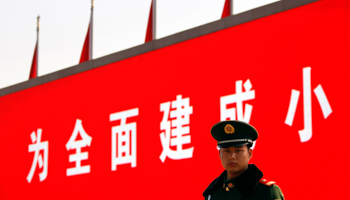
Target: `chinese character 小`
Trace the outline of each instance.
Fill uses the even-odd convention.
[[[304,117],[304,129],[299,131],[299,134],[301,142],[305,142],[309,141],[312,137],[312,112],[311,89],[311,67],[304,67],[303,70],[303,95]],[[321,85],[319,84],[314,90],[314,92],[320,105],[322,111],[325,119],[332,113],[332,110],[329,103],[327,98]],[[291,97],[287,115],[285,120],[285,124],[292,126],[299,97],[300,92],[296,90],[292,89]]]

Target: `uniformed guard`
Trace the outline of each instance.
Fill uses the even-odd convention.
[[[223,168],[224,166],[225,171],[211,183],[203,193],[205,200],[284,200],[283,194],[279,187],[272,181],[262,180],[263,174],[254,164],[248,164],[252,156],[252,150],[251,148],[253,143],[258,137],[258,132],[254,127],[244,122],[238,121],[223,121],[214,125],[211,130],[211,134],[214,139],[217,140],[217,145],[219,149],[219,155]]]

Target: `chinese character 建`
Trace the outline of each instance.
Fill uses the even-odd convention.
[[[164,112],[162,120],[160,124],[160,129],[164,131],[160,135],[161,142],[163,150],[159,158],[163,163],[166,157],[176,160],[188,158],[192,158],[194,147],[183,149],[183,145],[191,143],[190,128],[189,124],[190,122],[190,116],[193,112],[193,109],[189,102],[189,98],[182,99],[182,95],[177,95],[176,100],[171,102],[167,102],[160,104],[160,111]],[[171,149],[170,146],[175,146],[176,150]],[[175,110],[170,111],[170,107]]]

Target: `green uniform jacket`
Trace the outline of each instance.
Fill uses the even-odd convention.
[[[203,195],[205,198],[205,200],[280,200],[284,200],[283,194],[279,187],[275,184],[269,185],[258,182],[263,177],[263,173],[253,164],[249,164],[247,170],[237,177],[227,181],[225,181],[227,176],[227,172],[225,171],[217,178],[212,182],[204,192]]]

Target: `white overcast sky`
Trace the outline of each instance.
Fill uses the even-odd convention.
[[[91,0],[0,0],[0,89],[5,87],[28,80],[31,65],[36,41],[37,16],[40,15],[39,52],[39,66],[38,77],[47,74],[78,64],[82,48],[86,35],[90,16]],[[144,43],[150,8],[152,0],[94,0],[93,39],[93,59],[101,57],[139,45]],[[157,25],[156,36],[160,38],[214,21],[220,20],[225,0],[157,0]],[[233,0],[234,15],[279,0]]]

